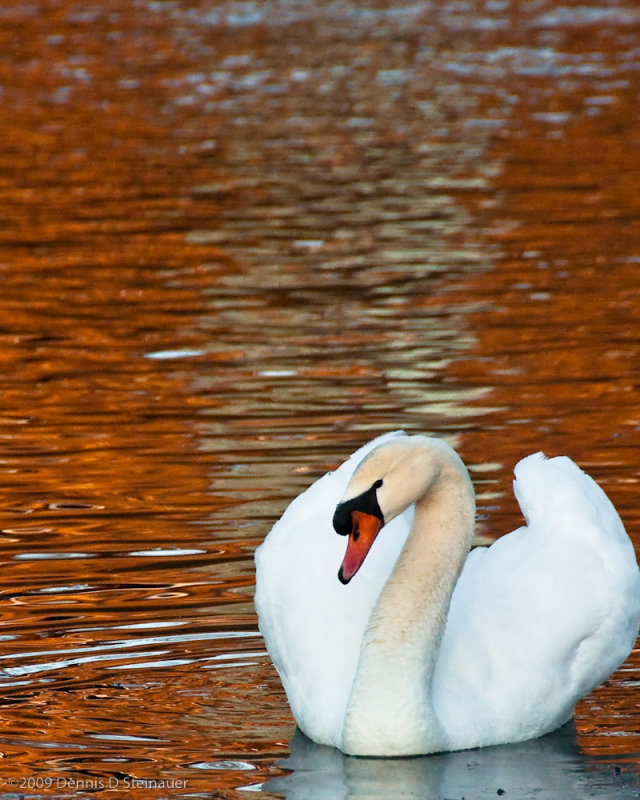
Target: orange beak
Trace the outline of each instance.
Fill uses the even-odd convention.
[[[380,517],[357,510],[351,511],[352,529],[349,534],[346,552],[338,574],[339,579],[343,584],[347,584],[360,568],[366,557],[383,523]]]

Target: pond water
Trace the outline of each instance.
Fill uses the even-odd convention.
[[[637,797],[640,790],[640,653],[577,707],[576,730],[524,746],[393,762],[346,759],[296,738],[286,700],[259,636],[253,606],[253,551],[292,497],[374,435],[397,427],[444,436],[459,449],[477,486],[480,532],[497,537],[520,523],[510,484],[513,465],[528,452],[568,453],[611,495],[637,547],[640,541],[640,12],[631,1],[510,3],[506,0],[425,2],[144,0],[101,3],[54,0],[5,4],[0,10],[0,362],[0,552],[2,561],[0,655],[0,800],[46,797],[308,797],[481,797],[507,791],[519,797]]]

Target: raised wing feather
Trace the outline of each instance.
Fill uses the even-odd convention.
[[[434,682],[435,704],[451,735],[459,739],[464,728],[485,728],[493,736],[496,728],[522,725],[522,731],[510,730],[508,741],[526,737],[528,730],[550,730],[570,717],[577,700],[613,672],[628,655],[637,634],[640,587],[634,552],[615,509],[599,486],[567,457],[548,459],[536,453],[517,464],[514,490],[528,525],[495,542],[491,547],[471,552],[453,594]]]

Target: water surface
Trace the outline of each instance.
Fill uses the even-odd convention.
[[[375,434],[398,427],[445,436],[468,462],[477,488],[480,530],[495,537],[521,521],[509,482],[517,459],[534,450],[571,455],[606,488],[639,546],[640,171],[640,14],[631,3],[383,2],[154,2],[87,4],[59,0],[0,9],[0,271],[0,430],[2,601],[0,641],[0,796],[246,797],[239,786],[295,796],[300,779],[323,763],[316,792],[341,798],[345,786],[389,791],[375,769],[298,747],[288,761],[293,720],[257,629],[252,603],[253,551],[293,496]],[[640,744],[639,657],[635,651],[625,666],[577,707],[576,740],[533,744],[515,760],[554,767],[566,797],[569,775],[579,790],[637,797]],[[470,786],[508,789],[510,752],[424,760],[386,772],[396,791],[416,786],[427,797],[469,795],[469,763],[479,763]],[[351,783],[330,782],[347,769]]]

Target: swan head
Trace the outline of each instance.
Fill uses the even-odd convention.
[[[362,565],[381,528],[429,491],[440,475],[444,456],[455,452],[440,440],[421,435],[405,436],[381,445],[368,453],[356,469],[347,487],[344,498],[336,507],[333,518],[333,526],[336,532],[349,537],[345,556],[338,574],[339,580],[344,584],[348,583]]]
[[[344,584],[348,583],[361,566],[385,520],[377,498],[377,491],[383,484],[383,479],[376,479],[371,486],[356,496],[339,503],[335,510],[333,518],[333,526],[337,533],[349,537],[347,551],[338,574],[339,580]]]

